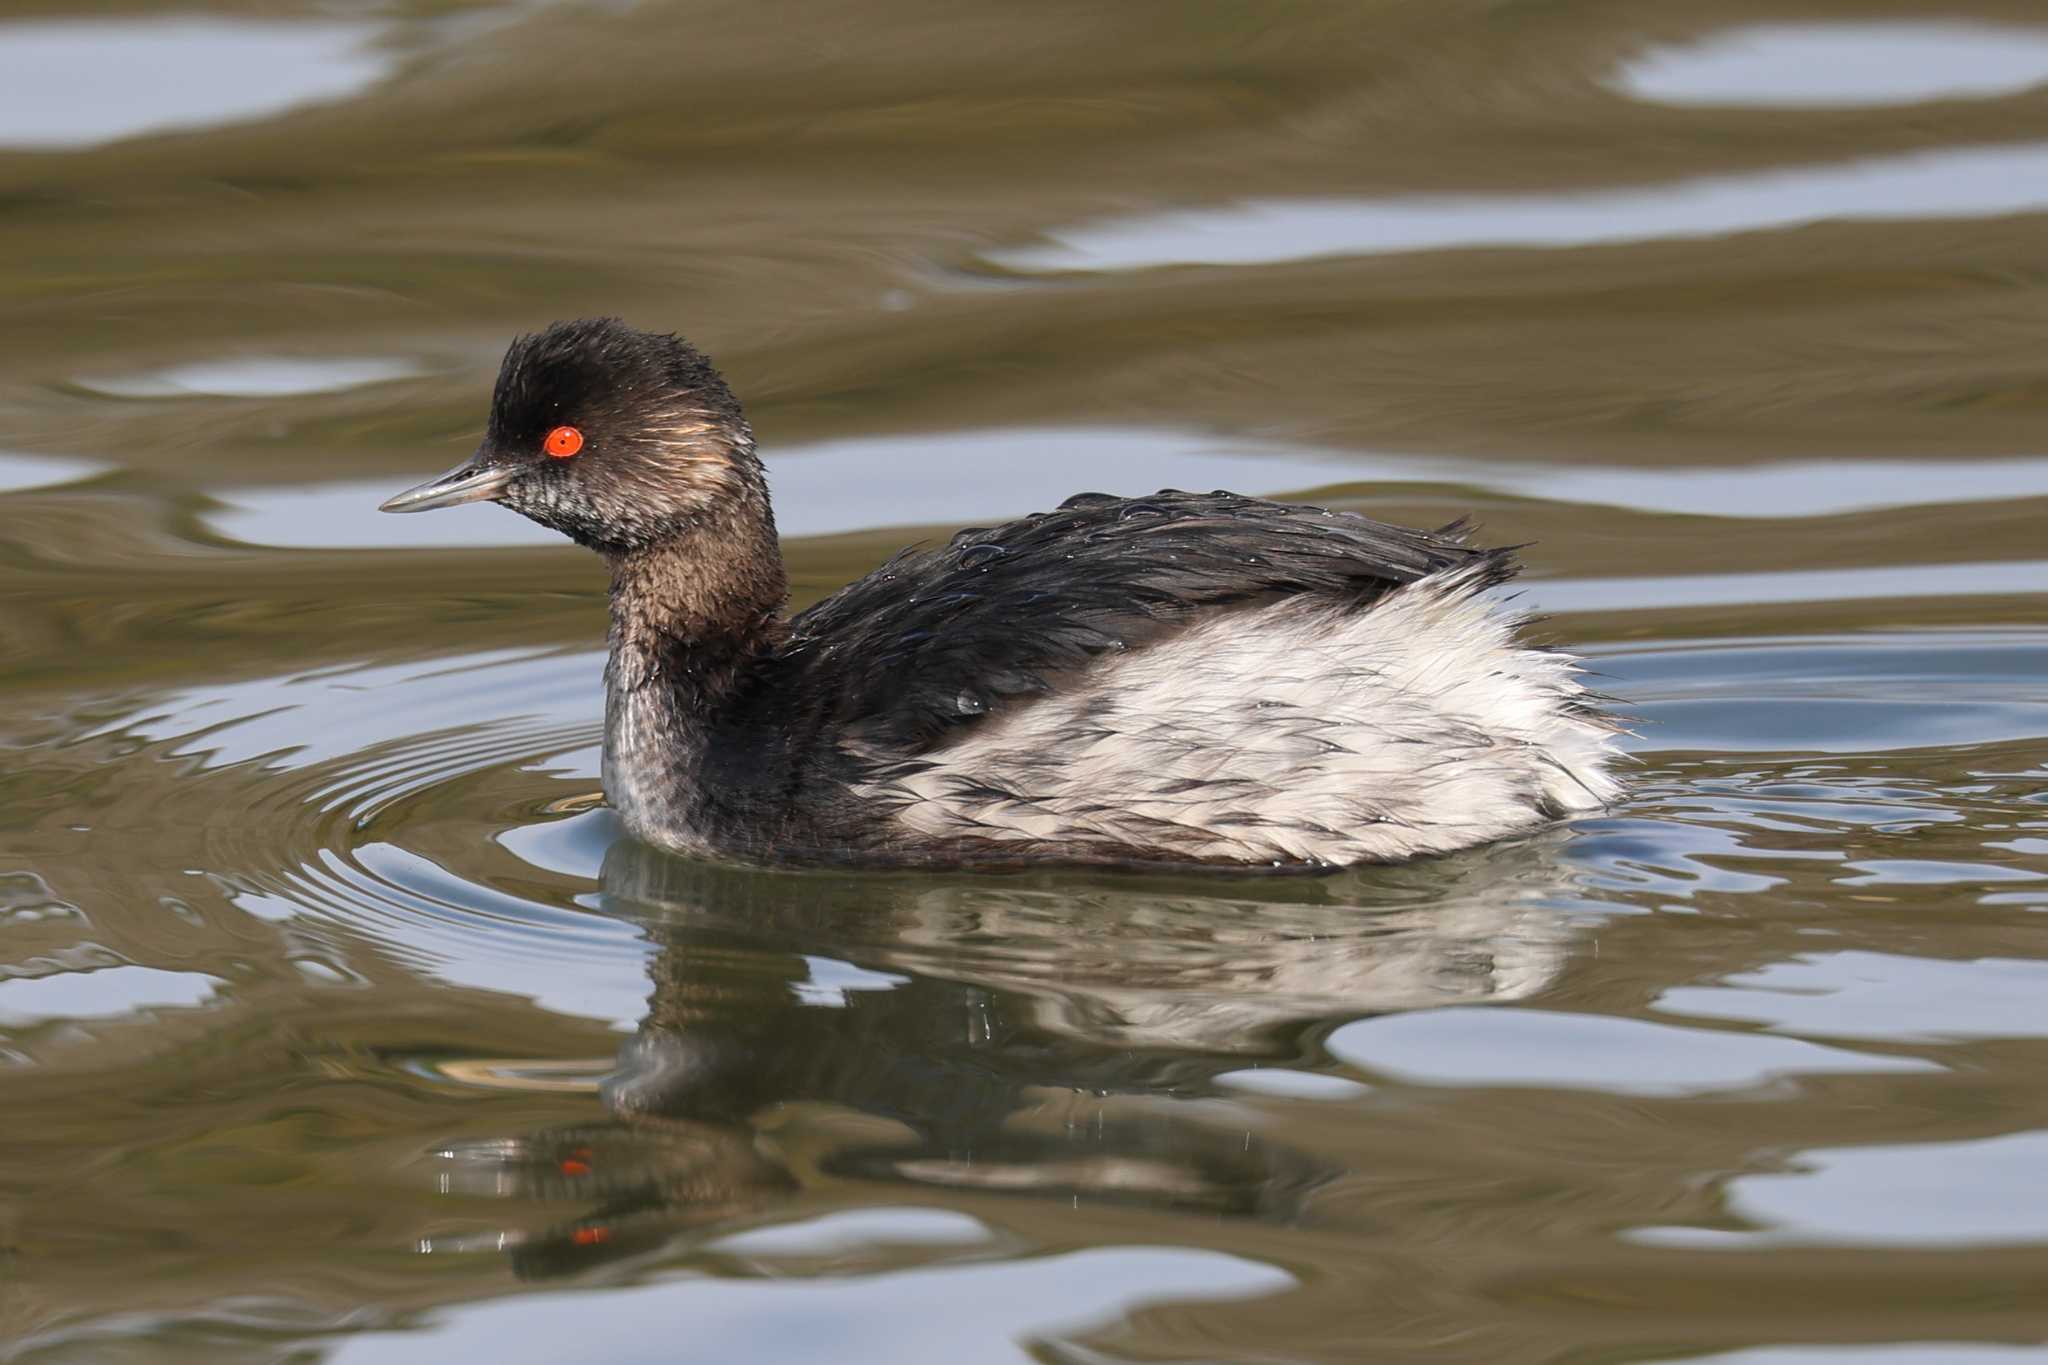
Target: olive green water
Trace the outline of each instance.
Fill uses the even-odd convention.
[[[1038,4],[361,3],[171,15],[81,2],[9,7],[0,47],[0,1359],[26,1361],[1488,1361],[1995,1362],[2048,1359],[2048,32],[2034,5],[1742,0]],[[1532,542],[1528,594],[1639,719],[1632,799],[1569,830],[1440,862],[1308,881],[751,874],[669,861],[625,843],[596,801],[603,591],[598,565],[494,508],[379,520],[374,501],[468,452],[505,338],[551,318],[604,312],[684,331],[723,362],[768,452],[799,598],[814,599],[908,540],[1040,507],[1082,487],[1235,486],[1436,524],[1470,512],[1495,542]]]

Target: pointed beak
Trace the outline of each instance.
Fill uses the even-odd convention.
[[[520,471],[516,466],[480,465],[474,457],[445,474],[400,493],[381,503],[378,510],[385,512],[404,513],[434,510],[494,498],[510,484]]]

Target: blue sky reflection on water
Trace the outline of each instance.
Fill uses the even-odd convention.
[[[378,1332],[348,1338],[326,1357],[327,1365],[384,1365],[486,1357],[503,1365],[554,1365],[570,1359],[632,1362],[806,1360],[883,1365],[994,1365],[1043,1359],[1030,1344],[1075,1335],[1145,1304],[1185,1298],[1210,1301],[1270,1295],[1293,1287],[1294,1277],[1272,1265],[1208,1250],[1134,1246],[1098,1248],[1028,1260],[804,1280],[676,1280],[614,1291],[553,1294],[459,1308],[437,1315],[429,1333]]]
[[[998,248],[986,254],[993,264],[1021,272],[1111,272],[1177,265],[1258,265],[1336,257],[1470,248],[1581,247],[1648,241],[1710,238],[1831,221],[1896,221],[1993,217],[2048,209],[2048,142],[1916,152],[1851,161],[1698,177],[1672,183],[1539,194],[1468,192],[1345,198],[1266,198],[1050,229],[1043,243]]]
[[[1726,105],[1784,108],[1848,108],[1905,104],[1938,99],[1984,99],[2016,94],[2048,82],[2048,29],[2007,24],[1910,21],[1760,24],[1711,33],[1693,42],[1655,47],[1623,65],[1613,84],[1632,97],[1667,104],[1701,106]]]
[[[189,17],[21,22],[0,25],[0,147],[51,150],[87,147],[138,135],[259,119],[298,106],[347,96],[364,90],[387,72],[390,61],[369,46],[377,28],[357,23],[234,20]]]

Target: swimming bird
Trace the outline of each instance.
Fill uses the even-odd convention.
[[[603,789],[631,835],[673,851],[744,862],[951,866],[1049,863],[1310,870],[1439,854],[1516,835],[1605,805],[1616,796],[1614,722],[1582,683],[1573,657],[1524,642],[1521,617],[1494,591],[1517,571],[1512,552],[1468,546],[1458,526],[1424,533],[1346,513],[1225,493],[1077,494],[1055,509],[900,553],[867,576],[792,617],[764,470],[739,403],[707,357],[682,339],[597,319],[558,323],[512,342],[497,378],[485,436],[471,459],[381,505],[405,513],[491,499],[599,553],[611,571]]]

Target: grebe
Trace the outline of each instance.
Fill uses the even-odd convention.
[[[749,862],[968,865],[1064,863],[1314,870],[1452,851],[1522,833],[1612,800],[1615,725],[1579,681],[1575,659],[1519,641],[1520,618],[1488,593],[1516,572],[1510,552],[1469,547],[1455,526],[1433,533],[1227,493],[1080,494],[1050,511],[908,551],[794,618],[781,615],[787,587],[763,470],[738,402],[706,357],[683,340],[603,319],[560,323],[512,342],[497,378],[485,439],[468,462],[382,504],[401,513],[492,499],[600,553],[612,575],[603,789],[633,836],[673,851]]]

